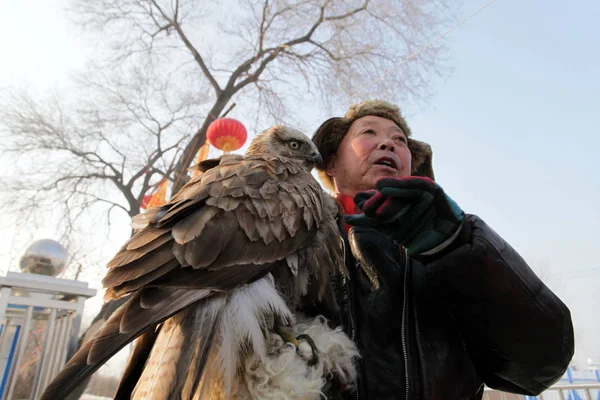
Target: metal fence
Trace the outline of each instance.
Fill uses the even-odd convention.
[[[600,400],[600,371],[597,365],[591,363],[591,359],[588,363],[588,369],[585,370],[569,367],[561,379],[554,385],[538,396],[526,396],[506,393],[487,388],[485,390],[483,399],[486,400]]]
[[[501,392],[490,389],[486,389],[483,399],[486,400],[600,400],[600,383],[573,383],[569,384],[559,384],[553,386],[538,396],[523,396]]]
[[[38,399],[43,389],[63,366],[66,359],[68,346],[76,346],[78,338],[80,323],[85,300],[95,295],[97,290],[88,288],[87,283],[62,279],[40,275],[9,272],[5,277],[0,277],[0,400],[29,399]]]

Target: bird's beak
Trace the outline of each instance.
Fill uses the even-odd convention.
[[[322,156],[317,152],[313,152],[308,158],[308,160],[312,163],[316,165],[321,164],[323,161]]]

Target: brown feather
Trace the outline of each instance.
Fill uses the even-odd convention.
[[[245,191],[239,188],[233,190],[228,194],[232,197],[238,198],[240,197],[244,197],[248,194]]]
[[[295,203],[290,193],[286,192],[288,191],[280,191],[277,199],[281,202],[281,206],[286,210],[284,211],[291,212],[296,210],[296,208]]]
[[[148,253],[125,266],[121,266],[117,268],[113,268],[108,271],[102,282],[105,287],[110,288],[114,286],[119,285],[128,280],[136,279],[145,274],[153,271],[173,259],[172,242],[167,242],[160,248],[150,253]]]
[[[260,193],[259,188],[252,187],[248,186],[249,187],[244,188],[244,190],[249,198],[252,199],[261,199],[262,197],[262,195]]]
[[[267,211],[266,207],[264,203],[264,199],[262,197],[260,198],[252,198],[252,204],[260,218],[266,218],[268,214]]]
[[[185,260],[194,268],[204,268],[214,263],[217,258],[227,245],[236,231],[239,229],[235,216],[231,214],[221,214],[223,216],[217,220],[212,220],[207,224],[205,234],[197,237],[185,244]]]
[[[251,206],[251,202],[246,201],[243,206],[237,206],[235,213],[239,226],[243,229],[247,236],[250,241],[254,241],[259,240],[260,236],[257,231],[255,221],[255,216],[252,210],[247,210],[248,202]]]
[[[162,302],[166,297],[170,296],[175,289],[173,288],[148,287],[139,291],[139,303],[132,303],[131,306],[140,307],[144,309],[148,309],[154,307],[158,304]]]
[[[270,220],[275,219],[280,219],[281,217],[281,202],[276,198],[268,198],[263,201],[262,204],[265,208],[266,214]]]
[[[179,222],[173,227],[172,232],[173,237],[178,244],[184,244],[201,235],[206,226],[219,211],[217,208],[211,207],[206,207],[199,210]]]
[[[210,169],[217,167],[221,162],[221,161],[220,157],[216,159],[210,159],[204,160],[200,162],[189,168],[187,169],[190,171],[195,171],[204,173]]]
[[[179,297],[170,298],[165,306],[150,310],[145,310],[135,315],[139,318],[134,321],[139,322],[140,318],[144,323],[135,324],[127,332],[120,329],[132,302],[137,302],[139,298],[135,296],[115,312],[103,326],[96,336],[88,341],[76,354],[48,387],[41,398],[45,400],[62,398],[79,384],[87,376],[99,368],[104,362],[130,342],[149,328],[161,322],[185,307],[203,298],[207,295],[198,291],[187,291]]]
[[[201,208],[204,205],[205,197],[197,199],[183,201],[185,202],[178,203],[167,212],[164,215],[157,223],[156,226],[160,228],[170,226],[175,223]]]
[[[261,216],[259,213],[259,218],[255,218],[255,225],[258,233],[264,244],[269,244],[274,238],[273,232],[272,232],[267,218],[266,212]]]
[[[294,175],[298,173],[299,171],[299,170],[297,165],[293,163],[288,163],[286,164],[287,170],[290,174],[294,174]]]
[[[279,191],[279,187],[277,183],[278,182],[267,181],[264,185],[263,184],[259,190],[259,191],[263,199],[274,199],[276,195]]]
[[[223,186],[229,189],[246,188],[247,184],[245,180],[242,176],[238,175],[234,175],[228,179],[221,181]]]
[[[126,247],[117,253],[113,259],[107,264],[107,268],[118,268],[129,264],[158,249],[166,243],[172,240],[172,236],[168,230],[161,235],[157,237],[153,240],[145,243],[134,249],[130,250]],[[149,235],[149,237],[153,237],[155,235]],[[152,230],[148,228],[144,230]]]
[[[234,209],[239,205],[242,200],[237,198],[230,197],[226,197],[218,198],[212,197],[207,199],[206,204],[212,206],[217,207],[225,211],[230,211]]]
[[[123,246],[128,250],[135,250],[153,241],[167,233],[170,233],[170,229],[164,228],[158,228],[152,227],[137,232],[126,242],[126,246]]]
[[[147,361],[146,366],[132,395],[132,399],[143,399],[154,400],[191,398],[191,396],[183,395],[184,387],[189,380],[195,381],[201,377],[213,339],[220,316],[220,311],[225,302],[225,296],[219,296],[212,299],[212,307],[189,307],[164,323],[153,348]],[[192,387],[198,384],[191,383]]]
[[[322,196],[323,195],[319,196],[317,191],[315,191],[315,188],[310,187],[312,188],[307,188],[306,192],[311,200],[311,202],[313,206],[316,211],[317,217],[316,221],[322,221],[323,219],[323,208],[322,199],[321,201]]]
[[[134,389],[144,369],[146,362],[154,344],[157,336],[160,331],[160,326],[156,329],[150,329],[140,336],[136,341],[134,349],[130,356],[126,367],[114,397],[114,400],[130,400]]]
[[[299,229],[302,222],[303,213],[303,209],[296,209],[288,213],[284,213],[283,217],[282,222],[289,234],[289,235],[293,237]]]
[[[188,200],[200,200],[206,198],[208,195],[207,190],[209,186],[206,182],[209,177],[213,175],[212,170],[201,177],[197,177],[193,178],[169,201],[168,205],[177,204],[184,202]]]
[[[145,326],[154,326],[191,304],[211,296],[214,292],[207,290],[196,290],[174,289],[166,290],[161,289],[153,291],[154,295],[150,300],[147,296],[138,296],[126,309],[119,326],[120,333],[129,334],[136,331]],[[141,293],[145,292],[148,289],[144,289]]]
[[[123,283],[114,286],[108,289],[105,295],[105,299],[117,298],[141,288],[145,285],[148,284],[180,266],[180,264],[176,259],[172,259],[161,266],[134,279],[124,280]]]
[[[250,283],[263,277],[270,269],[262,264],[240,264],[234,266],[224,267],[217,270],[194,270],[190,268],[167,274],[166,274],[152,284],[158,287],[164,286],[165,287],[194,289],[203,288],[216,291],[225,291],[236,287],[242,284]]]
[[[310,190],[311,189],[307,188],[301,191],[301,195],[303,198],[306,205],[305,210],[309,210],[312,215],[312,219],[315,223],[317,227],[320,220],[322,220],[322,210],[320,204],[315,204],[310,194]]]
[[[255,168],[254,173],[246,176],[246,185],[251,187],[256,185],[261,184],[265,181],[270,178],[269,174],[264,170],[260,169],[256,169]]]
[[[311,209],[307,207],[305,207],[301,210],[303,210],[303,219],[306,225],[309,230],[312,230],[315,224],[313,213]]]
[[[285,227],[281,218],[274,218],[268,222],[275,238],[276,239],[280,242],[281,242],[289,238],[288,233],[285,228]]]
[[[308,206],[305,202],[301,194],[295,189],[294,190],[290,190],[289,192],[292,197],[292,198],[296,204],[296,207],[303,208],[304,210],[305,206]]]

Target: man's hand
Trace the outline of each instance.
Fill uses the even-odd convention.
[[[464,219],[464,213],[456,203],[446,195],[441,187],[429,178],[419,177],[408,177],[404,178],[383,178],[376,183],[377,190],[357,194],[354,199],[355,203],[365,214],[359,215],[353,215],[344,217],[347,223],[354,226],[374,228],[380,231],[396,243],[407,249],[410,255],[419,254],[430,250],[442,244],[452,237],[459,229]]]

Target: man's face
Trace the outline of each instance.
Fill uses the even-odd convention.
[[[402,130],[393,122],[387,119],[375,116],[365,116],[353,122],[342,141],[334,158],[329,164],[327,172],[333,179],[338,193],[349,196],[353,196],[359,192],[374,189],[378,180],[384,177],[402,177],[409,176],[411,171],[411,155],[406,136]]]

